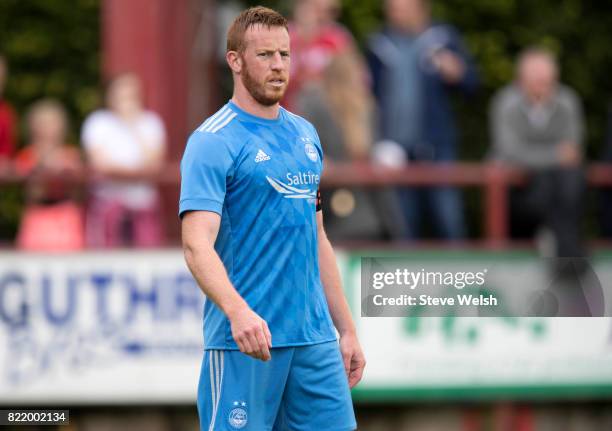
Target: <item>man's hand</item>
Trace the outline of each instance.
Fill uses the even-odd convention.
[[[365,368],[366,362],[358,340],[354,333],[341,335],[340,340],[340,348],[350,388],[352,388],[361,380],[364,368]]]
[[[241,352],[260,360],[267,361],[271,359],[270,349],[272,345],[271,335],[266,321],[247,306],[245,306],[228,316],[230,320],[231,324],[232,335],[238,346]]]
[[[569,141],[565,141],[559,144],[558,150],[558,154],[559,160],[561,165],[565,167],[573,167],[579,165],[581,161],[581,155],[578,146],[574,143]]]
[[[447,49],[439,49],[433,56],[432,61],[435,66],[446,82],[450,84],[456,84],[462,79],[465,73],[465,65],[462,59],[458,55]]]

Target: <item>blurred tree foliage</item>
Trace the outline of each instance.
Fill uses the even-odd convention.
[[[73,0],[69,1],[53,0],[1,0],[0,5],[0,52],[8,59],[10,71],[5,96],[22,116],[33,101],[43,97],[56,98],[66,106],[71,120],[71,140],[76,141],[80,124],[86,114],[96,107],[99,102],[100,15],[99,0]]]
[[[85,116],[99,104],[100,12],[99,0],[0,0],[0,51],[8,60],[10,69],[5,96],[15,108],[20,117],[20,144],[24,143],[26,138],[23,119],[29,105],[37,99],[45,97],[55,98],[65,105],[70,117],[70,141],[77,145],[79,128]],[[14,234],[21,207],[20,191],[17,186],[0,190],[0,240],[10,239]]]
[[[431,0],[434,20],[452,24],[459,29],[479,68],[482,84],[481,92],[472,100],[456,99],[459,126],[463,135],[461,152],[464,159],[479,160],[485,157],[489,145],[487,111],[490,98],[495,91],[513,78],[514,59],[520,50],[531,45],[547,46],[559,56],[562,80],[575,89],[582,96],[587,120],[587,155],[592,160],[599,159],[605,135],[609,100],[612,95],[612,50],[609,43],[612,26],[612,3],[586,0]],[[342,0],[342,14],[340,19],[351,31],[362,48],[368,35],[383,24],[382,0]],[[263,3],[287,13],[287,2],[270,0]],[[258,1],[249,1],[250,6]]]
[[[544,45],[556,52],[560,60],[563,81],[575,88],[583,99],[587,120],[587,155],[592,161],[599,158],[605,136],[609,100],[612,94],[612,51],[609,47],[609,33],[612,28],[612,3],[592,0],[432,0],[434,19],[453,24],[460,30],[479,68],[483,85],[480,93],[470,100],[456,98],[458,121],[462,134],[462,158],[470,160],[481,160],[486,154],[488,147],[487,109],[492,93],[513,78],[513,59],[521,49],[532,44]],[[0,0],[0,50],[10,61],[10,74],[5,95],[22,117],[30,103],[41,97],[55,97],[66,105],[71,118],[71,141],[77,144],[79,127],[87,113],[99,105],[100,67],[100,0]],[[341,20],[353,33],[361,47],[368,34],[382,25],[382,0],[342,0]],[[19,191],[4,189],[0,194],[0,240],[12,236],[19,212]],[[288,14],[291,2],[278,0],[244,0],[248,5],[265,4]],[[478,220],[478,212],[472,207],[470,219]]]

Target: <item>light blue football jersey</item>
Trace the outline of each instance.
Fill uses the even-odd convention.
[[[266,320],[272,335],[273,347],[297,346],[335,340],[336,336],[319,274],[316,213],[317,193],[322,171],[323,154],[318,136],[313,126],[304,119],[281,108],[277,120],[264,119],[245,112],[230,101],[191,134],[181,162],[181,188],[179,215],[195,210],[214,211],[222,216],[215,248],[224,264],[233,285],[253,310]],[[206,301],[204,309],[204,337],[206,349],[237,349],[228,319],[212,301]]]

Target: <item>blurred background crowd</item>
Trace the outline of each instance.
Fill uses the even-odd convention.
[[[586,241],[612,236],[612,196],[608,190],[610,170],[589,171],[590,162],[607,163],[612,157],[612,140],[609,135],[607,76],[612,61],[602,39],[606,17],[582,2],[567,0],[558,8],[550,2],[527,6],[515,1],[458,3],[415,0],[360,1],[343,4],[337,0],[296,0],[291,4],[270,2],[291,17],[292,77],[283,105],[310,120],[317,128],[326,153],[327,166],[368,164],[382,172],[399,169],[408,172],[413,166],[443,167],[459,176],[477,175],[482,165],[520,169],[521,179],[506,185],[501,230],[515,239],[536,239],[535,244],[552,256],[584,256],[587,252]],[[0,212],[1,242],[23,249],[56,250],[109,247],[155,247],[178,244],[173,219],[174,193],[161,191],[160,173],[179,175],[176,166],[191,123],[167,136],[165,124],[174,120],[151,107],[152,85],[165,86],[166,82],[143,83],[138,70],[104,67],[99,24],[100,3],[93,0],[80,0],[72,9],[55,2],[5,2],[0,50]],[[389,180],[380,188],[361,186],[324,187],[327,232],[337,243],[373,241],[478,241],[487,235],[485,225],[497,215],[483,211],[486,180],[473,190],[452,179],[441,184],[424,177],[418,187],[400,186]],[[203,74],[197,87],[208,94],[203,110],[188,115],[200,121],[231,95],[221,46],[227,23],[247,3],[227,2],[192,4],[191,9],[217,24],[205,33],[198,27],[192,52],[206,51],[217,70]],[[55,26],[71,25],[73,35],[54,34]],[[554,9],[555,19],[539,20]]]
[[[175,247],[180,244],[177,211],[179,179],[178,165],[188,134],[231,96],[231,77],[224,60],[225,30],[241,8],[261,3],[279,10],[290,18],[292,80],[282,105],[314,123],[324,147],[326,168],[321,189],[327,233],[336,245],[347,247],[441,248],[480,247],[537,249],[544,256],[583,257],[608,247],[612,232],[612,84],[612,52],[609,48],[612,8],[601,2],[574,0],[469,0],[336,0],[250,1],[195,0],[167,1],[75,0],[70,2],[39,0],[0,2],[0,245],[3,249],[54,252],[90,249]],[[447,430],[460,423],[463,430],[535,430],[530,408],[501,404],[443,409],[427,406],[409,412],[404,406],[362,407],[358,412],[365,429]],[[554,405],[534,406],[546,413],[537,430],[612,430],[612,411],[607,403],[593,403],[589,411]],[[131,429],[193,429],[194,412],[178,409],[168,414],[126,410],[116,422],[93,408],[95,418],[79,429],[120,429],[119,422]]]

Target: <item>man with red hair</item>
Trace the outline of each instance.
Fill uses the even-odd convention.
[[[278,105],[289,81],[290,41],[285,18],[269,8],[257,7],[246,10],[237,17],[228,32],[226,59],[233,75],[234,91],[232,99],[190,135],[181,164],[182,179],[179,212],[182,219],[183,243],[187,264],[207,298],[204,313],[205,352],[200,377],[198,405],[202,430],[258,430],[351,431],[356,425],[349,388],[361,380],[365,362],[342,286],[333,250],[324,230],[318,192],[323,166],[321,143],[312,124]]]

